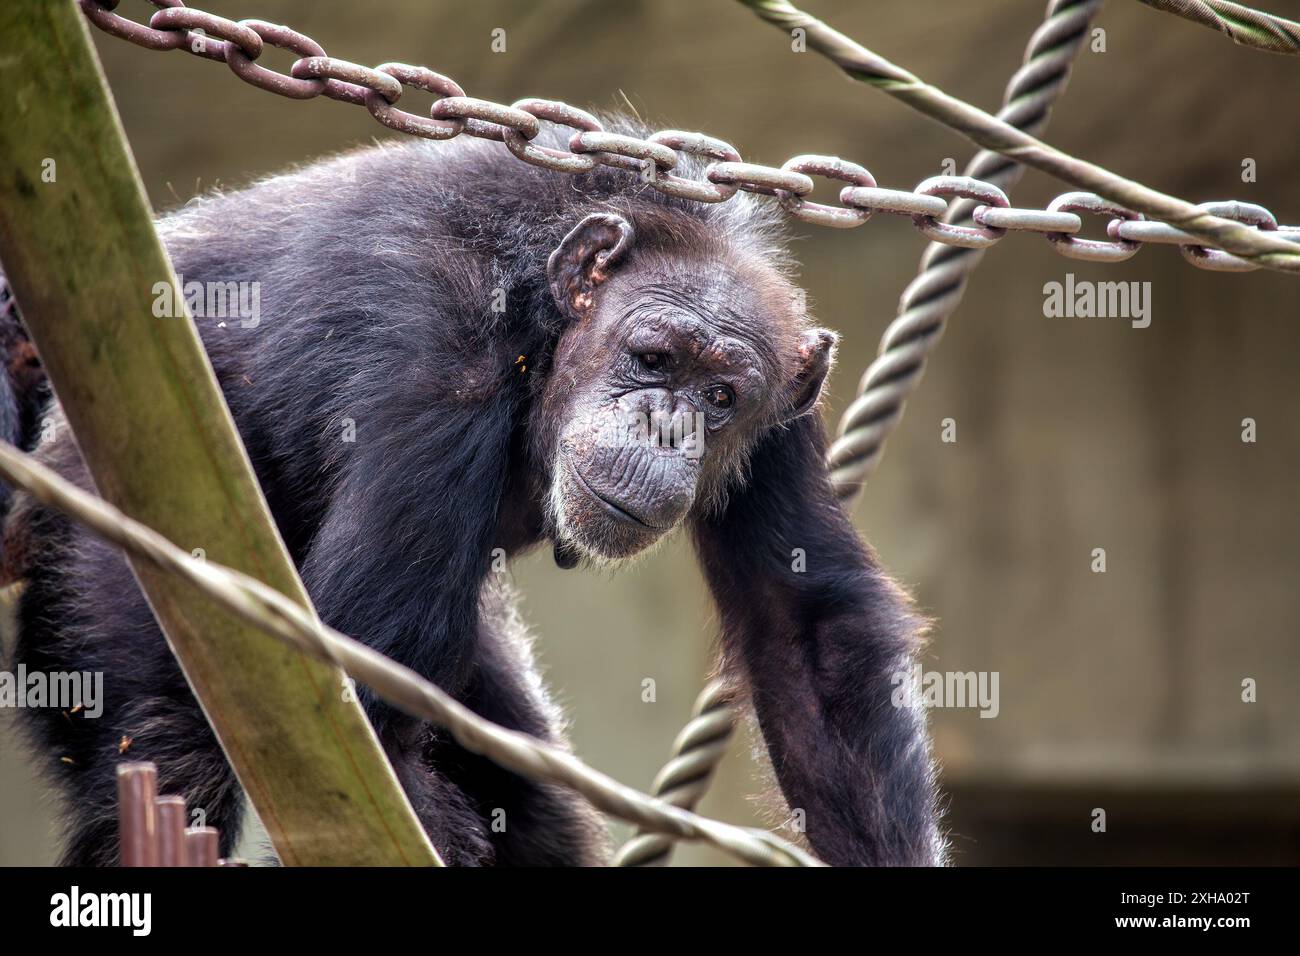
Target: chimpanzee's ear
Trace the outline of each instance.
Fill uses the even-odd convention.
[[[825,329],[815,328],[809,330],[802,335],[798,350],[800,366],[791,384],[788,403],[784,421],[789,421],[808,413],[814,409],[820,397],[823,385],[833,363],[838,337],[835,333]]]
[[[588,216],[569,232],[549,257],[547,271],[551,292],[560,311],[569,318],[580,320],[589,313],[594,289],[610,275],[613,268],[631,246],[634,234],[631,224],[623,218],[613,213],[597,213]]]

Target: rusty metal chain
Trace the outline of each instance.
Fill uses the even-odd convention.
[[[260,89],[293,99],[325,97],[366,108],[379,123],[413,136],[442,141],[463,134],[501,142],[519,160],[557,172],[582,174],[601,164],[630,172],[661,193],[707,203],[725,202],[740,191],[774,197],[788,214],[803,222],[835,228],[856,228],[878,214],[908,217],[920,232],[940,244],[970,249],[987,249],[1013,231],[1041,235],[1062,256],[1097,262],[1118,262],[1132,257],[1144,243],[1179,244],[1186,259],[1198,268],[1220,271],[1253,271],[1260,266],[1201,244],[1192,236],[1114,205],[1091,193],[1072,192],[1059,197],[1045,210],[1013,208],[1000,185],[968,176],[936,176],[909,190],[880,188],[867,168],[837,157],[800,154],[778,168],[744,161],[730,144],[698,133],[666,129],[644,139],[605,131],[596,116],[564,103],[530,98],[506,105],[471,97],[452,79],[422,67],[392,62],[370,67],[329,56],[315,40],[290,28],[254,19],[236,21],[184,5],[180,0],[147,0],[158,9],[146,25],[115,14],[119,0],[77,0],[86,17],[101,30],[151,50],[184,50],[202,58],[225,61],[236,76]],[[1279,226],[1271,212],[1250,203],[1205,203],[1203,207],[1300,244],[1300,226]],[[567,151],[532,144],[544,120],[573,129]],[[395,107],[407,86],[438,96],[426,118]],[[286,75],[266,68],[256,62],[268,44],[301,55]],[[1084,226],[1080,212],[1109,215],[1108,240],[1075,239]],[[815,187],[813,176],[843,182],[837,205],[806,199]],[[711,159],[700,180],[673,174],[681,152]],[[977,203],[969,224],[960,223],[951,213],[967,200]]]

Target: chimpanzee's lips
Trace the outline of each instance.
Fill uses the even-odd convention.
[[[581,488],[592,498],[601,504],[613,517],[625,523],[629,523],[641,529],[661,534],[665,529],[650,524],[595,490],[580,472],[575,468],[569,468],[571,473]]]

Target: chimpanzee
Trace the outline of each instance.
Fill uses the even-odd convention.
[[[896,677],[910,669],[924,624],[851,526],[829,483],[818,403],[837,340],[806,317],[773,203],[743,193],[715,206],[666,196],[628,171],[601,166],[575,177],[538,169],[508,157],[502,144],[463,136],[445,145],[416,141],[367,148],[186,205],[157,224],[173,262],[186,283],[257,283],[259,315],[195,318],[277,523],[323,620],[435,681],[487,719],[562,743],[560,714],[544,692],[496,563],[545,543],[561,565],[621,563],[685,527],[720,612],[724,659],[754,711],[785,801],[800,811],[812,851],[833,865],[942,863],[932,759],[922,713],[892,701]],[[113,863],[118,740],[131,737],[130,759],[157,763],[161,786],[204,808],[228,853],[239,829],[241,791],[122,557],[59,514],[18,495],[5,523],[6,577],[26,581],[19,603],[17,659],[31,670],[104,671],[104,716],[74,723],[54,709],[27,712],[29,736],[69,800],[68,864]],[[468,865],[598,864],[607,858],[602,821],[569,791],[524,780],[460,749],[442,730],[403,716],[363,690],[363,703],[432,841],[449,863]],[[81,485],[89,484],[68,428],[51,429],[38,454]],[[605,128],[643,137],[650,131],[626,118],[606,117]],[[7,402],[18,407],[34,386],[9,380]],[[677,174],[700,178],[703,164],[684,154]],[[497,807],[510,823],[501,834],[488,824]],[[552,131],[537,142],[563,147]]]

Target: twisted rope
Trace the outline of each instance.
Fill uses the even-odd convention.
[[[948,317],[962,300],[969,275],[982,259],[983,251],[930,242],[921,258],[920,272],[901,295],[898,316],[883,333],[877,358],[863,375],[855,401],[845,410],[827,459],[833,485],[841,500],[853,499],[879,464],[885,440],[901,420],[904,404],[921,380],[927,358],[942,336]],[[1066,88],[1072,64],[1085,43],[1091,25],[1105,0],[1050,0],[1044,20],[1028,41],[1023,63],[1008,83],[998,118],[1033,135],[1046,127],[1052,107]],[[674,743],[670,758],[656,777],[650,792],[676,806],[693,810],[704,795],[735,731],[736,716],[728,701],[728,688],[719,679],[707,683],[696,701],[692,718]],[[617,866],[666,866],[674,844],[670,836],[640,832],[618,851]],[[986,150],[977,153],[967,166],[964,175],[992,182],[1005,190],[1018,182],[1024,167],[1000,154]],[[946,219],[955,223],[967,223],[977,203],[966,200],[953,204]]]
[[[671,757],[655,778],[651,790],[654,795],[672,805],[685,809],[694,809],[708,789],[716,769],[726,752],[734,729],[735,717],[728,703],[729,691],[722,681],[716,680],[708,683],[697,699],[690,720],[674,741]],[[618,852],[615,862],[616,866],[662,866],[668,863],[675,841],[663,834],[639,831]]]
[[[844,500],[853,499],[879,464],[885,441],[901,419],[905,403],[918,386],[928,358],[946,329],[947,320],[963,298],[969,276],[982,260],[983,251],[933,242],[923,252],[919,274],[902,293],[897,317],[883,333],[877,357],[860,380],[857,396],[842,415],[837,436],[828,453],[828,464],[837,494]],[[1051,109],[1066,87],[1072,65],[1088,37],[1090,25],[1100,11],[1103,0],[1051,0],[1044,23],[1031,36],[1022,66],[1009,81],[998,118],[1034,135],[1047,125]],[[963,175],[992,182],[1007,192],[1020,180],[1024,167],[998,153],[982,149],[968,164]],[[977,203],[963,199],[952,204],[946,221],[967,224]]]
[[[1300,55],[1300,24],[1268,13],[1225,0],[1139,0],[1150,7],[1173,14],[1222,32],[1236,43],[1269,52],[1290,55]]]
[[[805,31],[807,47],[823,54],[844,73],[875,88],[966,137],[981,148],[994,150],[1089,192],[1095,193],[1111,204],[1173,226],[1195,238],[1235,254],[1257,266],[1300,273],[1300,255],[1289,235],[1220,217],[1208,209],[1164,193],[1064,151],[940,89],[783,0],[739,0],[761,18],[786,33],[796,29]]]

